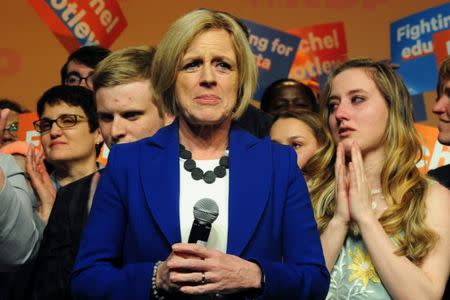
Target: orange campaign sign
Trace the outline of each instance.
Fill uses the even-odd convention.
[[[434,50],[436,57],[436,61],[439,67],[440,63],[446,58],[450,55],[450,29],[447,30],[438,32],[438,33],[433,34],[433,38],[432,36],[433,42]]]
[[[321,24],[289,30],[287,32],[297,36],[301,38],[300,45],[290,71],[289,77],[301,81],[312,79],[316,79],[323,75],[327,75],[339,65],[347,60],[347,47],[343,21],[335,23]]]
[[[23,141],[34,144],[35,146],[39,146],[40,144],[40,134],[34,128],[33,122],[39,119],[37,113],[35,112],[31,112],[33,113],[29,113],[19,114],[18,129],[18,140]]]
[[[428,171],[447,164],[450,164],[450,146],[446,146],[441,144],[437,139],[438,135],[438,129],[436,128],[421,124],[415,124],[416,128],[422,136],[423,139],[422,144],[423,156],[421,160],[417,163],[417,166],[422,173],[427,173]]]
[[[68,51],[72,52],[81,46],[94,45],[100,45],[108,49],[127,26],[127,22],[116,0],[28,0],[28,2],[35,10]]]

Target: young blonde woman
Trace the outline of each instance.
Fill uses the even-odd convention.
[[[328,299],[441,299],[450,269],[450,233],[449,229],[450,191],[420,174],[415,165],[421,154],[419,137],[413,125],[412,105],[406,88],[398,75],[387,65],[366,59],[357,59],[345,63],[331,74],[325,87],[321,104],[325,129],[332,135],[335,146],[323,150],[321,154],[324,160],[322,175],[310,179],[310,190],[327,266],[332,276]]]

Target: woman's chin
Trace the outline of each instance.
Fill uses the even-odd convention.
[[[226,120],[230,119],[231,121],[231,117],[227,117],[216,115],[208,115],[204,115],[194,116],[190,116],[190,117],[186,119],[186,122],[193,125],[198,126],[204,126],[208,127],[211,126],[215,126],[223,124]]]

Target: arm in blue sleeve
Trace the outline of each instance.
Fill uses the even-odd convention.
[[[325,299],[329,286],[330,276],[326,267],[317,226],[315,221],[307,187],[299,169],[297,165],[295,153],[290,148],[289,171],[289,182],[283,220],[283,263],[264,261],[258,261],[265,275],[265,286],[262,297],[278,297],[284,299]]]
[[[114,160],[116,153],[113,146],[110,153],[107,166],[102,175],[94,197],[92,209],[84,231],[71,279],[72,296],[76,299],[149,299],[151,292],[151,280],[154,262],[137,263],[123,265],[122,252],[125,232],[127,225],[127,208],[121,196],[118,183],[123,176],[123,172]]]

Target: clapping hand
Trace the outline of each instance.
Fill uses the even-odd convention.
[[[56,197],[56,190],[44,164],[42,151],[36,152],[34,145],[30,144],[28,149],[26,163],[26,171],[30,178],[31,184],[40,201],[40,205],[38,210],[38,214],[44,223],[47,223]]]

